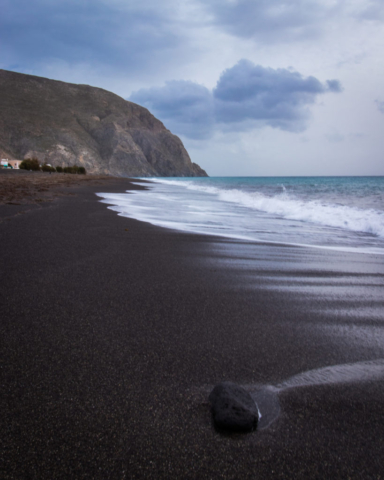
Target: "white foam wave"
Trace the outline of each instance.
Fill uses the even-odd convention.
[[[371,361],[365,361],[348,364],[335,365],[318,369],[303,372],[288,379],[282,383],[275,386],[280,390],[291,388],[306,386],[321,385],[357,382],[382,379],[384,376],[384,358]]]
[[[255,210],[286,219],[312,223],[324,226],[345,229],[351,231],[372,234],[384,239],[384,212],[372,209],[361,209],[344,205],[323,203],[318,200],[304,200],[296,197],[285,190],[281,193],[272,196],[268,196],[258,191],[250,192],[234,189],[221,189],[213,186],[197,184],[189,181],[162,180],[156,180],[164,184],[181,186],[191,190],[199,191],[217,196],[219,200],[232,203]]]

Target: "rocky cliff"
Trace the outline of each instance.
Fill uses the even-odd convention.
[[[8,71],[0,70],[0,153],[2,158],[19,159],[36,157],[42,162],[64,166],[76,164],[85,167],[90,173],[102,173],[120,176],[207,176],[206,172],[192,162],[180,139],[165,128],[163,124],[146,109],[105,90],[85,85],[76,85]]]

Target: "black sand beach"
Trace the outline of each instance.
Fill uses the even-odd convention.
[[[0,299],[1,383],[0,477],[6,479],[121,479],[125,478],[224,479],[326,478],[383,479],[384,377],[379,361],[384,357],[383,332],[383,304],[378,293],[371,299],[365,292],[383,290],[384,270],[382,258],[274,245],[255,245],[175,232],[119,216],[97,201],[96,192],[118,192],[137,187],[125,179],[110,179],[99,185],[79,185],[72,188],[73,195],[56,197],[53,202],[36,205],[0,205],[1,277]],[[329,384],[326,373],[311,376],[317,380],[303,381],[304,386],[280,389],[275,395],[280,404],[280,415],[267,427],[246,435],[222,435],[213,428],[207,396],[215,384],[227,379],[252,389],[279,385],[301,372],[364,361],[362,372],[353,378],[349,373]],[[337,295],[337,287],[347,290]]]

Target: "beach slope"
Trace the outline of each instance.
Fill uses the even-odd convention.
[[[229,252],[248,248],[245,244],[158,228],[152,225],[121,217],[97,200],[96,192],[121,192],[140,187],[125,179],[106,179],[95,184],[74,185],[49,202],[27,205],[0,205],[1,279],[0,344],[1,367],[0,476],[5,479],[124,478],[224,479],[285,478],[381,478],[384,417],[384,384],[381,374],[343,381],[280,385],[297,374],[330,366],[380,360],[384,346],[379,342],[339,341],[324,333],[334,327],[357,333],[360,324],[355,317],[342,316],[342,301],[328,302],[328,309],[340,314],[331,318],[324,313],[313,314],[314,301],[307,296],[301,304],[291,292],[262,288],[261,273],[254,268],[251,286],[243,265],[233,266]],[[208,397],[214,385],[227,379],[252,389],[269,388],[281,406],[270,425],[249,434],[224,435],[213,428]],[[316,278],[313,255],[310,250],[260,244],[253,247],[264,256],[279,259],[273,278],[287,277],[287,260],[311,266],[312,278]],[[317,264],[333,263],[332,270],[337,269],[337,255],[316,251]],[[382,318],[372,318],[365,327],[382,336]],[[383,282],[379,271],[376,281]]]

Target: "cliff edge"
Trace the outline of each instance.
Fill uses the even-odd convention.
[[[105,90],[87,85],[77,85],[9,71],[0,70],[0,153],[2,158],[17,159],[36,157],[41,161],[57,166],[79,165],[85,167],[88,172],[121,176],[207,176],[206,172],[191,160],[180,139],[165,128],[163,124],[146,109]]]

